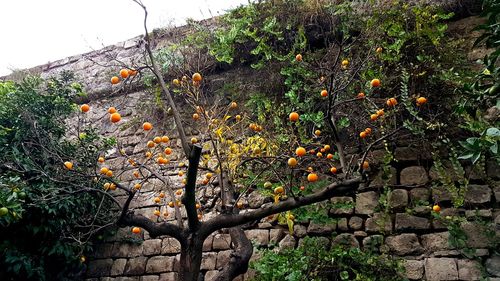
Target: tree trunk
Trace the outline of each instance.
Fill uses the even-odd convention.
[[[232,241],[234,245],[234,249],[231,254],[229,263],[218,273],[214,279],[216,281],[228,281],[232,280],[241,274],[245,273],[248,269],[249,261],[253,253],[253,247],[251,242],[246,236],[244,232],[241,227],[234,227],[229,230]]]
[[[199,275],[202,257],[202,250],[203,242],[199,237],[192,233],[186,241],[185,245],[181,244],[180,262],[179,275],[179,281],[197,281]]]

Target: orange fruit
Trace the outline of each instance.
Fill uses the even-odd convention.
[[[117,111],[115,107],[109,107],[108,109],[108,113],[111,114],[118,112]]]
[[[139,178],[140,175],[138,171],[134,171],[133,174],[136,178]]]
[[[158,197],[155,197],[154,200],[155,203],[160,203],[161,201],[162,200]]]
[[[298,147],[296,150],[296,155],[300,157],[305,156],[306,154],[306,149],[302,147]]]
[[[113,176],[113,172],[110,170],[109,169],[106,173],[107,178],[108,177],[112,177]]]
[[[160,157],[157,158],[157,163],[161,165],[164,163],[164,158],[160,156]]]
[[[320,152],[319,152],[315,155],[320,158],[324,155]]]
[[[164,198],[165,197],[165,193],[161,192],[159,195],[160,198]]]
[[[110,183],[105,183],[103,186],[104,190],[108,190],[110,186]]]
[[[136,190],[140,190],[142,186],[140,183],[136,183],[134,186],[134,187]]]
[[[112,123],[116,123],[120,121],[121,119],[121,115],[118,113],[114,113],[110,115],[110,120]]]
[[[295,122],[299,120],[299,114],[297,112],[293,112],[289,114],[289,119],[291,122]]]
[[[297,54],[295,58],[297,60],[295,61],[301,62],[302,60],[302,55],[301,54]]]
[[[325,151],[329,151],[331,149],[330,145],[325,145],[324,148]]]
[[[100,173],[102,174],[106,174],[109,170],[107,167],[103,167],[100,169]]]
[[[331,167],[330,170],[331,173],[336,174],[337,172],[337,168],[335,167]]]
[[[153,141],[148,141],[147,143],[147,147],[152,148],[156,145],[155,144]]]
[[[120,76],[124,79],[128,78],[129,74],[129,71],[127,69],[124,69],[120,70]]]
[[[129,69],[128,72],[129,77],[130,76],[134,76],[138,73],[137,70]]]
[[[202,182],[202,185],[206,185],[210,182],[209,181],[208,179],[204,179]]]
[[[372,80],[370,84],[371,84],[372,87],[379,87],[381,83],[379,79],[376,78]]]
[[[64,162],[64,165],[66,169],[71,170],[73,167],[73,163],[68,161]]]
[[[201,74],[199,73],[194,73],[192,77],[192,80],[195,82],[201,82],[202,78]]]
[[[426,103],[427,101],[428,100],[424,97],[420,97],[418,98],[417,98],[416,102],[417,106],[420,106]]]
[[[362,164],[362,168],[365,170],[369,168],[370,166],[369,167],[369,162],[368,161],[364,161]]]
[[[133,227],[132,229],[132,233],[137,234],[139,234],[141,231],[139,227]]]
[[[439,213],[441,211],[441,207],[437,204],[435,204],[432,209],[433,209],[434,212]]]
[[[174,202],[170,201],[168,204],[169,207],[174,208],[175,205]]]
[[[198,203],[196,203],[195,208],[197,209],[201,208],[201,205]]]
[[[330,153],[328,154],[327,155],[327,159],[331,160],[332,158],[333,160],[334,155]]]
[[[298,164],[298,160],[297,162],[296,158],[292,158],[294,157],[288,159],[288,165],[293,168],[294,167]]]
[[[328,95],[328,94],[327,90],[322,90],[320,94],[322,98],[323,97],[327,97]]]
[[[241,115],[236,115],[235,118],[238,122],[239,121],[241,120]]]
[[[305,189],[305,186],[300,186],[299,190],[300,189],[302,191],[306,190]]]
[[[313,155],[316,153],[314,149],[310,149],[312,150],[309,150],[309,152],[312,156]]]
[[[158,144],[162,142],[162,138],[158,136],[154,138],[153,141],[154,143]]]
[[[112,190],[116,190],[116,186],[117,187],[114,183],[110,183],[109,189]]]
[[[131,166],[136,166],[136,162],[132,159],[129,159],[128,161]]]
[[[200,117],[198,113],[194,113],[192,116],[192,117],[194,120],[198,120]]]
[[[178,79],[174,79],[173,78],[172,83],[177,86],[180,85],[180,81]]]
[[[321,135],[321,131],[319,130],[315,130],[314,134],[317,136],[320,136]]]
[[[366,138],[367,134],[367,133],[363,131],[364,132],[362,132],[359,134],[360,138]]]
[[[213,175],[212,173],[208,173],[205,175],[206,179],[210,179],[214,176]]]
[[[202,220],[202,216],[203,218],[202,214],[198,214],[197,218],[199,219],[197,220]]]
[[[185,174],[184,173],[183,171],[179,171],[178,174],[179,177],[181,177]]]
[[[358,93],[356,98],[359,99],[364,99],[365,98],[365,94],[363,92],[359,92],[361,93]]]
[[[120,81],[119,77],[115,76],[114,75],[111,79],[111,82],[114,86],[114,84],[118,84]]]
[[[372,121],[376,121],[378,119],[379,115],[375,114],[371,114],[370,116],[370,120]]]
[[[315,173],[311,173],[307,176],[307,180],[310,182],[316,182],[318,179],[318,175]]]
[[[166,143],[170,141],[168,140],[170,140],[168,136],[162,136],[161,138],[161,142]]]
[[[284,188],[283,186],[279,186],[275,188],[274,191],[275,194],[279,194],[284,193]]]
[[[170,147],[166,147],[168,148],[165,148],[164,152],[166,155],[170,155],[172,153],[172,149]]]
[[[398,102],[397,101],[395,98],[389,98],[386,102],[387,106],[392,107],[396,106]]]
[[[88,104],[84,104],[80,106],[80,110],[85,113],[89,111],[90,110],[90,106]]]
[[[383,116],[384,116],[385,113],[383,109],[379,109],[381,110],[377,110],[376,114],[378,115],[376,116],[380,116],[378,117]]]
[[[152,125],[152,124],[148,122],[144,122],[146,123],[143,123],[143,129],[147,131],[151,130],[153,126]]]
[[[151,158],[152,157],[152,153],[149,151],[148,150],[145,154],[145,155],[147,158]]]
[[[372,130],[371,128],[366,128],[364,132],[369,135],[371,134]]]
[[[183,193],[182,189],[178,189],[176,192],[176,195],[180,196],[181,194],[182,196],[182,191]]]
[[[160,214],[161,214],[159,210],[155,210],[154,213],[155,216],[160,216]]]
[[[243,207],[243,203],[240,201],[238,201],[237,204],[237,208],[242,209]]]
[[[191,138],[191,143],[194,144],[198,143],[198,139],[196,137],[192,137],[194,138]]]
[[[230,109],[235,109],[239,106],[238,105],[237,103],[233,101],[233,102],[230,103]]]
[[[101,156],[101,157],[98,158],[98,162],[100,163],[104,163],[105,162],[105,158]]]
[[[323,148],[321,148],[320,151],[321,153],[325,153],[325,149]]]
[[[382,47],[378,47],[377,49],[376,47],[376,53],[380,53],[378,54],[382,53],[383,50]]]
[[[346,59],[344,59],[341,63],[342,66],[347,67],[349,65],[349,61]]]

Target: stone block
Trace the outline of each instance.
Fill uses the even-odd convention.
[[[394,158],[399,161],[411,161],[424,160],[431,159],[432,157],[429,151],[425,149],[423,150],[422,151],[422,147],[397,147],[394,152]]]
[[[383,178],[383,171],[379,171],[375,177],[370,181],[369,186],[370,188],[381,187],[387,182],[390,185],[396,185],[397,183],[397,171],[394,167],[390,167],[390,175],[391,176],[386,179]]]
[[[223,268],[229,262],[231,253],[232,253],[232,250],[227,250],[223,251],[219,251],[217,255],[216,268],[219,269]]]
[[[168,273],[164,273],[160,274],[159,279],[158,281],[167,281],[178,280],[177,276],[179,275],[175,272],[166,272]]]
[[[362,218],[357,216],[354,216],[350,218],[348,224],[350,229],[354,230],[358,230],[362,229],[363,225],[363,220]]]
[[[465,203],[468,204],[482,204],[487,203],[491,201],[491,194],[492,192],[488,185],[474,185],[470,184],[472,185],[468,185],[465,195]]]
[[[393,190],[389,193],[388,202],[390,208],[394,210],[404,210],[405,208],[408,204],[408,193],[406,190],[402,189],[397,189]]]
[[[118,276],[123,274],[127,261],[127,259],[116,259],[113,263],[113,264],[110,271],[110,275],[113,276]]]
[[[413,166],[402,169],[400,173],[400,181],[401,185],[405,185],[409,186],[416,185],[422,185],[427,183],[429,179],[428,176],[427,172],[424,167],[420,166]]]
[[[203,270],[214,270],[216,266],[217,255],[218,254],[214,252],[211,252],[207,253],[203,253],[203,255],[200,269]]]
[[[410,199],[413,204],[417,203],[418,202],[424,202],[429,201],[430,193],[429,189],[425,188],[414,188],[410,190]]]
[[[391,218],[388,214],[380,213],[374,213],[372,217],[367,219],[365,223],[365,230],[372,233],[375,232],[386,233],[390,233],[392,230],[392,222]]]
[[[406,277],[411,280],[422,280],[423,275],[424,271],[424,261],[422,260],[405,260],[404,263]]]
[[[252,229],[254,230],[249,230],[245,231],[245,233],[248,239],[254,242],[258,245],[260,246],[269,244],[269,230],[265,229]]]
[[[112,252],[113,257],[137,257],[142,255],[143,250],[143,246],[141,243],[140,245],[128,243],[124,243],[116,242],[114,245],[113,250],[113,254]]]
[[[339,220],[338,218],[337,225],[337,229],[340,231],[347,231],[348,229],[348,222],[347,218],[340,218]]]
[[[296,244],[296,240],[293,236],[288,234],[279,242],[279,247],[280,251],[286,249],[291,249],[295,248]]]
[[[389,248],[391,252],[395,254],[400,256],[413,255],[417,255],[422,253],[423,249],[419,242],[417,235],[412,233],[407,233],[409,234],[404,234],[392,236],[387,237],[385,243]]]
[[[141,276],[139,280],[142,281],[159,281],[159,276],[157,275],[148,275],[146,276]]]
[[[305,237],[307,234],[307,228],[304,226],[299,224],[295,224],[294,227],[294,235],[299,238]]]
[[[99,260],[93,260],[88,263],[87,276],[88,277],[101,277],[110,275],[110,272],[113,264],[113,260],[111,259],[101,259]]]
[[[275,244],[280,242],[286,235],[285,231],[283,229],[279,228],[280,229],[270,229],[270,242]]]
[[[481,266],[478,262],[473,260],[459,259],[457,262],[459,279],[462,280],[480,280],[482,276],[481,267]]]
[[[490,258],[487,259],[485,263],[486,271],[491,275],[496,277],[500,277],[500,257],[499,255],[495,255]]]
[[[458,280],[458,273],[456,260],[452,258],[426,258],[425,261],[425,276],[427,281],[455,280]]]
[[[467,236],[466,245],[472,248],[488,248],[492,241],[487,235],[487,230],[486,226],[471,222],[466,222],[461,224],[461,227]]]
[[[137,257],[128,260],[124,270],[124,274],[129,275],[139,275],[144,274],[145,271],[147,258],[145,257]]]
[[[113,280],[116,281],[139,281],[140,277],[138,276],[119,276],[121,277],[117,277]]]
[[[157,255],[161,254],[162,246],[162,240],[160,239],[148,239],[150,240],[145,240],[143,243],[143,255],[149,256],[152,255]]]
[[[270,202],[271,199],[268,197],[261,194],[257,191],[253,191],[255,192],[250,193],[247,198],[248,206],[253,209],[258,208],[260,208],[264,203],[269,202]]]
[[[315,237],[315,244],[320,247],[327,249],[330,247],[330,241],[327,237],[323,237],[319,236],[321,237]],[[305,240],[306,239],[300,239],[298,243],[298,247],[303,247]]]
[[[449,241],[449,232],[443,232],[439,233],[435,233],[427,234],[421,236],[421,241],[422,245],[427,252],[433,252],[454,249],[450,246]]]
[[[328,235],[332,233],[335,228],[335,226],[334,225],[322,224],[311,222],[308,227],[307,229],[307,233],[309,234],[316,235]]]
[[[203,251],[210,251],[212,250],[212,246],[214,237],[215,236],[211,235],[207,237],[203,243]]]
[[[409,231],[416,230],[429,229],[430,227],[430,223],[428,219],[426,218],[419,217],[410,215],[405,213],[398,213],[396,214],[395,225],[395,229],[401,231]]]
[[[231,238],[229,234],[216,234],[213,239],[213,243],[212,246],[213,250],[225,250],[230,249],[231,243]]]
[[[352,247],[359,248],[359,243],[355,236],[352,234],[346,233],[342,233],[334,238],[332,242],[332,245],[342,245]]]
[[[164,238],[162,242],[161,251],[162,254],[175,254],[180,253],[181,246],[179,241],[174,238]]]
[[[335,197],[331,198],[331,202],[333,203],[334,207],[330,209],[330,213],[334,215],[345,215],[352,214],[354,209],[353,207],[354,205],[354,201],[352,197],[347,197],[343,196],[345,197]]]
[[[451,201],[452,199],[450,192],[444,187],[442,186],[435,186],[431,188],[432,192],[432,201],[437,202],[435,203],[446,201]]]
[[[500,165],[493,159],[491,159],[486,162],[486,173],[488,177],[492,178],[497,180],[500,179]]]
[[[211,270],[206,272],[204,280],[207,281],[214,281],[216,276],[219,272],[218,270]]]
[[[175,257],[171,256],[155,256],[153,257],[152,257],[147,260],[146,269],[146,273],[150,274],[157,273],[161,273],[166,272],[173,271],[174,267]]]
[[[372,191],[368,192],[359,193],[356,195],[355,212],[357,214],[362,214],[369,215],[374,213],[375,209],[378,205],[379,195],[375,192]]]

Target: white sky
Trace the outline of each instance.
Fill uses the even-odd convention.
[[[32,67],[95,49],[129,39],[143,33],[143,11],[138,5],[130,0],[0,0],[0,67],[0,76],[8,74],[14,69],[22,69]],[[142,0],[148,9],[148,29],[167,26],[172,23],[180,26],[187,18],[202,19],[221,14],[226,10],[247,3],[249,0]]]

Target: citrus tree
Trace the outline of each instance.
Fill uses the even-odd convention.
[[[384,98],[382,78],[377,76],[378,71],[371,71],[384,51],[381,47],[360,49],[353,47],[357,39],[347,34],[338,33],[329,43],[334,47],[322,60],[311,60],[299,50],[306,48],[303,40],[294,42],[294,53],[274,54],[286,67],[283,72],[290,87],[286,101],[279,105],[287,110],[286,114],[266,119],[244,111],[237,101],[228,101],[206,89],[202,74],[187,68],[182,75],[168,83],[153,51],[151,36],[145,23],[145,32],[142,47],[146,58],[143,66],[132,66],[122,69],[117,76],[111,77],[111,83],[118,86],[127,84],[144,74],[151,73],[170,109],[181,151],[175,151],[176,145],[170,141],[171,136],[153,136],[149,133],[155,125],[145,119],[142,127],[149,140],[141,144],[148,148],[144,155],[128,154],[121,146],[121,140],[117,139],[117,150],[128,165],[124,171],[114,171],[107,166],[104,151],[95,157],[94,170],[88,174],[108,192],[117,188],[127,194],[127,200],[118,204],[120,211],[116,221],[119,226],[130,227],[132,232],[138,234],[145,229],[151,238],[166,235],[177,239],[181,246],[179,279],[184,280],[197,280],[201,264],[203,243],[207,237],[217,231],[225,229],[230,233],[234,247],[229,262],[219,273],[215,280],[230,280],[247,270],[254,248],[242,229],[245,225],[266,218],[275,218],[289,226],[293,232],[294,217],[293,210],[327,200],[331,197],[354,192],[366,179],[370,168],[370,151],[405,130],[404,124],[426,123],[419,113],[426,107],[427,98],[422,96],[409,97],[404,89],[397,95]],[[153,180],[159,180],[163,185],[152,199],[155,206],[154,219],[135,212],[130,204],[145,194],[140,190]],[[245,209],[245,199],[253,191],[272,198],[271,202],[253,210]],[[179,109],[180,102],[190,110],[200,136],[189,139],[185,128],[187,123]],[[78,164],[68,160],[63,163],[68,175],[89,173]],[[118,175],[126,171],[132,171],[136,181],[130,186],[119,182]],[[108,109],[110,123],[121,124],[119,108],[112,107]],[[171,154],[179,153],[189,163],[178,165],[171,165]],[[173,172],[182,178],[182,187],[177,185],[167,176]],[[87,103],[79,106],[84,119],[90,108]],[[147,19],[147,10],[140,0],[135,0],[145,11],[144,23]],[[312,66],[319,64],[318,73],[311,71]]]

